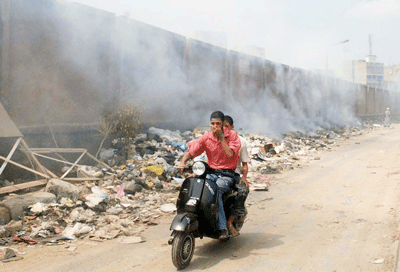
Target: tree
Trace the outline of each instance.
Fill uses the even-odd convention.
[[[108,118],[104,116],[101,116],[100,118],[98,131],[103,135],[103,138],[96,154],[96,158],[98,158],[98,156],[102,148],[104,143],[108,136],[116,130],[116,125],[115,121],[111,120]]]
[[[141,126],[140,116],[142,112],[140,106],[133,102],[129,102],[125,101],[120,103],[118,107],[110,113],[107,119],[109,123],[115,125],[115,131],[118,137],[123,137],[127,148],[127,157],[129,160],[130,150],[130,140],[136,135],[139,130]]]

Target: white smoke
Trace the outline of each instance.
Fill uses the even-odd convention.
[[[117,17],[113,14],[75,3],[64,2],[56,5],[50,20],[56,32],[53,38],[54,42],[48,46],[54,48],[58,70],[52,78],[50,92],[56,98],[60,97],[73,105],[73,118],[67,118],[68,121],[97,120],[101,105],[114,97],[118,97],[139,102],[143,107],[143,121],[147,123],[164,123],[182,129],[208,125],[209,115],[217,109],[233,117],[237,126],[253,132],[277,135],[296,130],[304,131],[342,125],[350,125],[355,123],[354,107],[356,100],[354,86],[305,71],[278,64],[274,64],[262,59],[239,54],[225,49],[196,41],[126,17]],[[49,101],[50,112],[63,112],[54,101]]]

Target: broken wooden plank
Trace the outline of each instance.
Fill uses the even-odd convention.
[[[59,178],[61,179],[65,178],[67,175],[77,164],[83,157],[87,152],[87,150],[85,150],[78,158],[72,166]]]
[[[41,179],[43,180],[39,180],[28,182],[23,183],[15,185],[8,186],[1,188],[0,189],[0,194],[2,194],[14,192],[20,190],[38,186],[47,184],[47,180],[45,179]]]
[[[17,166],[28,171],[43,177],[48,179],[51,177],[47,175],[39,172],[37,171],[20,164],[10,160],[2,156],[0,156],[0,160],[1,159],[7,162]]]
[[[37,159],[33,154],[31,150],[25,141],[22,139],[21,143],[23,147],[27,150],[26,153],[29,158],[31,158],[41,172],[41,173],[46,174],[46,169]]]
[[[31,148],[32,153],[33,152],[40,153],[55,153],[57,152],[62,153],[80,153],[86,151],[86,149],[78,148]]]
[[[67,181],[97,181],[102,180],[102,178],[92,177],[84,177],[80,178],[65,178],[62,180]]]
[[[69,161],[67,159],[60,154],[56,152],[54,154],[60,158],[60,159],[64,161]]]
[[[7,157],[7,158],[9,161],[16,150],[20,143],[22,139],[22,137],[18,138],[13,147],[9,153]],[[5,168],[8,163],[6,160],[2,165],[0,169],[0,175],[1,175]]]
[[[115,170],[111,167],[105,163],[99,160],[92,155],[88,152],[87,151],[87,155],[91,158],[98,163],[102,165],[106,168],[112,171],[113,172],[115,172]]]
[[[47,174],[48,174],[53,178],[59,179],[59,177],[53,173],[53,172],[46,168],[47,169],[45,169]]]
[[[33,154],[36,156],[37,156],[47,159],[63,163],[67,165],[72,165],[74,164],[70,162],[65,159],[66,160],[61,160],[51,157],[47,156],[37,153],[34,152]],[[76,164],[78,165],[76,166],[84,166],[82,165]]]

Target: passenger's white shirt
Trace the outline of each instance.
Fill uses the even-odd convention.
[[[236,173],[241,174],[242,174],[242,162],[246,162],[249,163],[250,161],[250,155],[247,146],[247,142],[243,137],[239,136],[240,141],[241,143],[241,147],[239,151],[239,158],[237,167],[235,171]]]

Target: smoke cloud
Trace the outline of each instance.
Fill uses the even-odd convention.
[[[23,4],[18,7],[24,15],[40,21],[34,33],[29,33],[24,27],[31,23],[20,16],[14,18],[22,30],[13,29],[15,43],[25,43],[24,48],[15,49],[24,53],[24,59],[36,60],[29,63],[22,62],[14,72],[15,83],[14,87],[26,92],[30,88],[35,88],[32,97],[40,97],[31,107],[38,108],[38,116],[45,114],[53,123],[62,122],[79,123],[96,121],[104,104],[115,98],[124,99],[141,103],[143,110],[143,122],[150,124],[162,124],[180,129],[191,129],[197,126],[208,126],[210,113],[218,109],[233,117],[236,127],[255,133],[263,133],[275,136],[293,131],[306,131],[335,126],[354,125],[358,122],[354,114],[354,106],[356,102],[356,86],[336,79],[241,54],[198,41],[128,18],[75,3],[65,2],[51,4],[32,4],[30,8]],[[20,123],[32,122],[34,114],[28,118],[26,113],[19,118]],[[35,122],[43,122],[43,118],[37,117]],[[42,12],[33,12],[32,6]],[[27,104],[20,101],[20,108]]]

